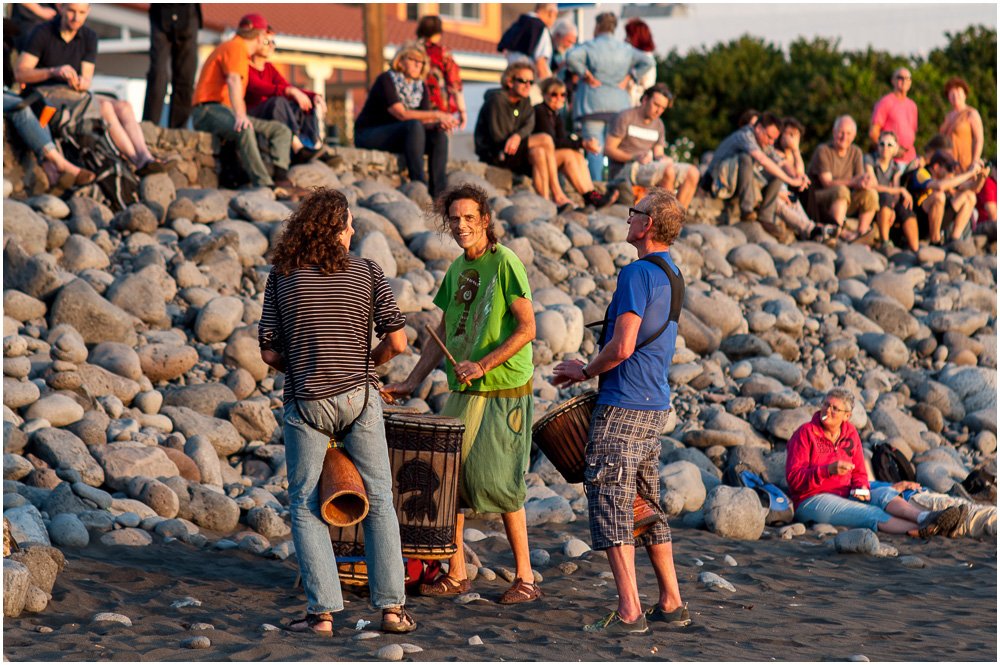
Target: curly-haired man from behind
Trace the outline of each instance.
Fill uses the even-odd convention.
[[[320,516],[319,481],[329,439],[344,430],[343,444],[364,481],[370,508],[363,524],[372,605],[381,611],[383,632],[408,632],[417,626],[405,609],[404,574],[398,523],[392,500],[392,481],[375,368],[406,349],[405,319],[378,264],[347,254],[354,223],[345,195],[333,189],[320,189],[308,195],[288,220],[286,228],[271,256],[273,267],[267,281],[258,332],[262,360],[284,374],[284,439],[288,472],[292,533],[308,604],[306,616],[285,626],[290,631],[333,635],[333,613],[343,610],[343,601],[328,527]],[[381,342],[369,353],[371,320]]]

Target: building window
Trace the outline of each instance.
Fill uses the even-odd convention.
[[[415,21],[419,20],[420,16],[420,7],[418,3],[407,3],[406,8],[406,20],[411,21]]]
[[[477,3],[439,3],[439,15],[445,19],[479,21],[481,16],[481,5]]]

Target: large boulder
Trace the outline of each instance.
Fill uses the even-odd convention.
[[[677,500],[665,496],[661,498],[661,505],[665,506],[679,504],[682,512],[690,512],[701,509],[705,501],[706,495],[706,490],[699,467],[691,462],[682,460],[661,466],[659,473],[663,495],[677,495]]]
[[[158,343],[141,346],[137,351],[139,361],[142,372],[154,383],[171,380],[179,377],[191,369],[198,361],[198,353],[193,347],[184,345],[173,345]]]
[[[225,340],[242,321],[244,312],[244,304],[241,299],[231,296],[219,296],[209,301],[199,312],[194,327],[194,332],[198,340],[206,344]]]
[[[50,323],[52,327],[64,323],[68,324],[80,333],[87,344],[96,344],[103,341],[118,341],[133,347],[136,343],[137,339],[133,323],[133,317],[98,294],[89,283],[81,279],[75,279],[61,289],[52,306],[50,314]]]
[[[703,511],[706,525],[709,530],[722,536],[744,540],[758,540],[763,532],[767,510],[763,507],[757,494],[753,489],[742,487],[732,487],[720,484],[709,492],[704,502]]]
[[[212,417],[206,416],[186,407],[163,406],[160,411],[172,421],[175,430],[180,432],[186,437],[190,437],[200,434],[205,436],[214,445],[219,456],[228,456],[241,450],[244,446],[244,442],[236,428],[230,422]]]
[[[32,437],[33,450],[38,457],[54,468],[58,468],[62,464],[79,472],[83,482],[97,488],[105,482],[105,472],[91,454],[92,449],[88,449],[84,442],[72,433],[65,430],[53,428],[44,428],[35,432]]]
[[[108,288],[107,297],[111,303],[148,324],[154,324],[163,321],[166,317],[166,310],[164,294],[159,282],[144,274],[132,273],[125,275],[118,279]]]
[[[91,451],[103,468],[106,484],[113,489],[121,491],[126,489],[130,480],[138,476],[154,477],[179,475],[177,467],[164,452],[161,448],[154,446],[143,446],[130,443],[114,443],[104,445],[92,446]]]
[[[27,205],[19,201],[3,198],[3,231],[5,238],[8,234],[17,236],[26,252],[31,255],[46,251],[48,234],[48,226],[44,219]]]

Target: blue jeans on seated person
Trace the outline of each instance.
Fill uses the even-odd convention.
[[[47,127],[43,128],[29,105],[9,115],[9,120],[25,143],[40,159],[44,159],[45,153],[56,149],[50,132]],[[22,102],[22,98],[4,91],[3,99],[4,103],[3,110],[5,115],[12,109]]]
[[[868,528],[876,532],[878,524],[886,522],[892,516],[883,509],[900,494],[889,486],[883,487],[872,487],[870,501],[863,502],[850,498],[844,498],[837,495],[826,493],[811,496],[802,501],[795,509],[795,517],[798,521],[830,524],[834,526],[844,526],[852,528]]]
[[[362,522],[372,606],[376,608],[396,607],[405,604],[404,573],[398,522],[392,499],[392,482],[380,398],[377,390],[371,387],[368,403],[362,412],[366,388],[359,387],[324,400],[296,400],[286,405],[284,413],[284,437],[289,488],[292,534],[308,604],[307,613],[336,612],[343,609],[343,601],[329,529],[320,512],[319,482],[329,440],[337,432],[350,428],[343,441],[344,446],[362,477],[369,501],[369,512]]]
[[[444,131],[426,128],[420,120],[408,120],[380,126],[363,129],[355,133],[355,146],[359,148],[399,153],[403,153],[408,171],[410,180],[423,182],[427,186],[431,196],[435,196],[445,184],[449,145],[448,135]],[[424,160],[425,153],[427,156],[430,179],[425,175]]]
[[[277,121],[289,127],[293,135],[298,137],[308,149],[318,148],[319,138],[319,118],[316,114],[315,107],[307,113],[297,103],[290,100],[286,97],[275,95],[265,100],[256,106],[247,110],[248,115],[258,118]]]

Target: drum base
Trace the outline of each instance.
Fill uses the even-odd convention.
[[[339,577],[342,584],[353,587],[365,587],[368,585],[367,566],[365,559],[354,557],[338,558],[337,565]],[[409,575],[404,572],[404,584],[410,582]]]

